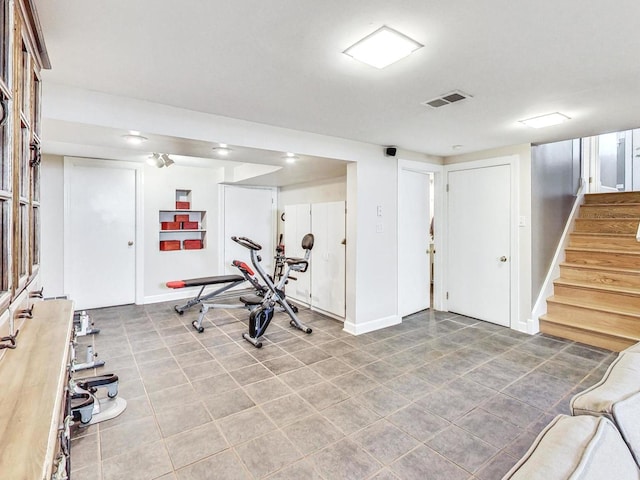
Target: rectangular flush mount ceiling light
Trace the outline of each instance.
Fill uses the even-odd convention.
[[[522,123],[530,127],[535,128],[541,128],[549,126],[557,125],[566,121],[571,118],[567,116],[558,112],[548,114],[519,121]]]
[[[416,50],[424,46],[405,35],[394,30],[386,26],[382,27],[345,50],[343,53],[363,62],[375,67],[381,69],[409,55]]]

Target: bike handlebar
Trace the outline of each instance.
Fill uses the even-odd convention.
[[[251,250],[258,251],[262,249],[261,245],[257,243],[246,237],[238,237],[232,236],[231,239],[242,246]]]

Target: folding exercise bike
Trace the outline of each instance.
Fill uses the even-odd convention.
[[[243,334],[243,338],[259,349],[263,345],[261,339],[270,323],[277,308],[287,313],[290,318],[290,325],[308,334],[312,333],[312,329],[303,324],[297,317],[293,307],[286,299],[284,288],[292,271],[305,272],[308,268],[310,252],[313,247],[314,239],[313,234],[306,234],[302,241],[302,247],[305,251],[305,258],[283,258],[286,267],[280,279],[276,284],[261,266],[261,257],[257,254],[262,248],[259,244],[245,237],[232,237],[232,240],[250,251],[251,262],[255,270],[264,283],[264,289],[260,295],[244,295],[239,297],[241,304],[215,304],[203,302],[198,319],[192,322],[192,326],[200,333],[204,332],[203,321],[207,312],[213,308],[231,309],[236,308],[245,308],[250,311],[249,320],[249,332]],[[246,276],[250,276],[255,279],[253,270],[243,262],[235,261],[232,263]]]

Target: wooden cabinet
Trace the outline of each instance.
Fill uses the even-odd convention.
[[[70,354],[69,343],[72,335],[73,317],[73,302],[66,300],[37,301],[33,306],[32,317],[25,320],[16,339],[16,348],[8,350],[0,363],[0,376],[2,383],[0,396],[0,477],[10,479],[33,479],[68,478],[63,473],[68,464],[68,422],[65,408],[68,390]]]
[[[34,298],[42,296],[34,292],[39,282],[40,248],[40,166],[41,70],[50,66],[33,0],[0,0],[0,337],[7,337],[1,343],[6,346],[0,352],[0,464],[0,477],[20,479],[49,479],[58,471],[58,478],[68,478],[60,472],[65,469],[67,442],[65,424],[70,339],[72,330],[73,304],[68,301],[34,302]]]
[[[9,306],[35,279],[39,270],[40,256],[40,163],[41,69],[50,67],[37,15],[31,0],[0,0],[0,119],[0,316]]]
[[[71,327],[71,307],[52,313],[36,305],[31,319],[32,291],[37,287],[40,259],[40,161],[41,69],[50,67],[36,11],[32,0],[0,0],[0,336],[15,340],[16,344],[0,350],[0,433],[0,478],[50,478],[58,449],[56,445],[68,357],[68,346]]]

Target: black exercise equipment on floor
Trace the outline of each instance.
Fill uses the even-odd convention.
[[[74,422],[78,422],[82,426],[87,426],[117,417],[126,409],[127,404],[126,400],[118,396],[118,377],[114,374],[105,374],[97,376],[85,378],[78,380],[71,380],[70,388],[71,394],[71,411]],[[99,389],[105,389],[106,395],[102,397],[98,396]]]
[[[241,275],[225,275],[206,277],[166,282],[166,286],[173,289],[177,289],[191,287],[201,287],[197,295],[182,306],[174,306],[175,311],[181,315],[188,309],[200,303],[210,300],[235,287],[240,285],[245,282],[249,282],[257,294],[261,295],[266,291],[266,287],[262,286],[252,270],[243,262],[234,260],[232,266],[236,267],[240,271]],[[222,285],[221,287],[205,295],[201,295],[207,287],[212,285]]]
[[[245,333],[243,337],[259,349],[262,345],[260,339],[266,330],[276,310],[285,311],[289,316],[291,325],[307,333],[311,333],[311,329],[300,322],[296,315],[297,307],[287,301],[284,291],[284,287],[288,280],[291,271],[303,272],[307,270],[310,252],[313,246],[314,239],[312,234],[308,234],[303,238],[302,245],[306,252],[304,258],[291,258],[283,257],[282,262],[286,267],[276,285],[273,280],[264,270],[260,264],[261,258],[257,253],[262,247],[246,237],[232,237],[233,241],[250,250],[251,261],[255,270],[260,278],[264,281],[264,285],[258,282],[252,269],[243,262],[234,260],[233,265],[238,268],[245,277],[249,278],[257,294],[240,296],[240,304],[214,304],[203,301],[198,319],[192,322],[193,327],[201,334],[204,330],[203,322],[208,310],[215,308],[227,309],[244,308],[250,310],[249,327],[249,333]]]
[[[243,334],[243,338],[258,348],[262,347],[261,339],[273,317],[276,305],[280,306],[290,317],[290,325],[308,334],[312,333],[312,329],[301,322],[287,301],[284,292],[284,287],[291,271],[305,272],[308,267],[308,260],[314,241],[313,234],[306,234],[302,241],[302,247],[305,251],[305,258],[285,258],[286,269],[276,286],[273,281],[260,265],[261,258],[257,253],[262,247],[255,242],[245,237],[232,237],[232,240],[249,250],[252,264],[269,290],[263,297],[251,296],[242,296],[239,300],[250,310],[249,325],[249,332]]]

